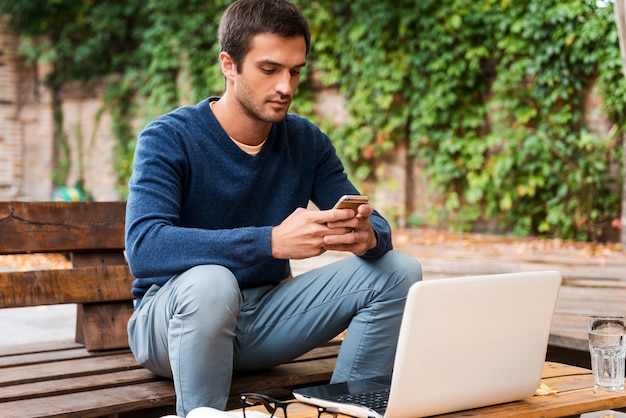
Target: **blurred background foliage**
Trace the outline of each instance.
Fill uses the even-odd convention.
[[[352,173],[360,181],[375,181],[376,167],[387,152],[401,148],[407,151],[407,168],[420,163],[431,187],[444,197],[442,207],[433,209],[429,224],[444,221],[456,230],[468,230],[479,221],[501,231],[594,241],[602,229],[621,214],[621,187],[623,180],[622,141],[626,118],[626,92],[612,3],[594,0],[403,0],[371,1],[295,0],[311,23],[313,45],[306,72],[292,110],[315,119],[328,132]],[[217,30],[220,15],[230,0],[2,0],[0,14],[9,17],[9,27],[21,35],[23,55],[32,62],[45,63],[51,68],[46,83],[56,97],[65,83],[102,77],[108,82],[103,109],[113,114],[119,155],[117,163],[120,185],[125,185],[130,173],[138,119],[146,121],[183,103],[195,102],[223,90],[223,79],[219,70]],[[336,88],[345,96],[348,118],[340,124],[314,116],[312,96],[319,84]],[[602,110],[615,125],[605,137],[586,129],[583,122],[584,100],[593,84],[603,99]],[[415,196],[409,183],[404,211],[410,223]],[[60,103],[53,101],[58,127],[62,120]],[[63,152],[62,132],[56,132],[59,152]]]

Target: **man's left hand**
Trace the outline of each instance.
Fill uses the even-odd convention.
[[[373,207],[368,204],[359,205],[356,215],[351,209],[331,209],[337,211],[344,211],[346,214],[346,219],[327,223],[327,227],[331,229],[345,229],[347,233],[336,235],[327,235],[323,237],[324,245],[326,250],[349,251],[357,255],[362,255],[371,249],[375,247],[377,243],[376,236],[371,226],[369,218],[374,211]]]

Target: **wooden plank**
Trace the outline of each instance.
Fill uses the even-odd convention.
[[[79,305],[79,310],[83,312],[80,316],[82,319],[82,331],[80,334],[84,339],[83,341],[88,351],[116,349],[128,347],[128,343],[127,324],[133,312],[134,308],[131,301],[121,301],[123,302],[92,303]]]
[[[55,270],[43,270],[20,272],[0,272],[0,308],[32,306],[54,304],[99,302],[105,300],[111,301],[128,300],[132,298],[131,292],[133,279],[128,266],[105,266]]]
[[[562,376],[584,375],[588,375],[590,373],[590,369],[579,367],[559,363],[551,362],[545,362],[544,367],[542,371],[542,379],[548,379],[553,377]]]
[[[533,418],[538,417],[545,418],[570,416],[575,417],[587,412],[622,408],[626,406],[626,396],[607,391],[596,391],[592,388],[588,387],[543,397],[537,396],[526,398],[520,401],[466,411],[441,415],[439,417],[492,417],[496,418],[505,417]],[[289,418],[298,418],[294,416]]]
[[[584,374],[561,376],[557,376],[545,379],[542,380],[546,384],[557,389],[559,393],[564,393],[576,391],[579,391],[585,388],[589,388],[593,387],[593,376],[588,372]]]
[[[70,257],[73,268],[84,267],[100,266],[121,265],[126,265],[126,260],[123,252],[119,251],[120,252],[95,252],[85,253],[71,252]]]
[[[51,362],[56,362],[75,359],[86,358],[92,358],[96,356],[89,353],[83,346],[77,346],[76,348],[60,350],[10,355],[0,356],[0,374],[3,367],[7,367],[22,366],[36,364],[43,364]],[[107,355],[112,354],[123,354],[129,350],[119,350],[114,352],[106,352]]]
[[[258,372],[246,374],[242,373],[235,373],[231,387],[231,392],[238,394],[252,388],[256,391],[277,388],[288,388],[329,381],[333,371],[336,359],[323,359],[314,361],[283,364],[262,372]]]
[[[532,396],[519,401],[442,415],[442,417],[538,417],[549,417],[578,416],[583,413],[593,411],[615,409],[626,407],[626,391],[598,391],[593,388],[593,380],[590,370],[566,365],[556,365],[552,363],[546,363],[542,376],[541,382],[558,389],[558,394],[546,396]]]
[[[116,202],[0,202],[0,234],[3,238],[0,242],[0,254],[13,254],[37,252],[69,252],[78,248],[84,250],[124,250],[125,201]]]
[[[35,401],[29,400],[20,400],[1,403],[2,418],[41,418],[45,417],[70,418],[83,418],[100,417],[105,415],[151,408],[164,405],[174,405],[175,397],[170,381],[156,381],[140,384],[95,390],[87,392],[74,393],[57,396],[39,398]]]
[[[329,382],[336,362],[336,358],[328,358],[280,365],[269,370],[255,373],[236,373],[233,377],[229,399],[227,403],[227,409],[235,409],[241,406],[239,395],[244,392],[269,392],[277,389],[290,391],[298,387],[320,384],[324,384]]]
[[[146,369],[134,369],[115,372],[98,374],[97,377],[91,376],[82,376],[63,379],[57,379],[0,387],[0,410],[2,407],[2,403],[12,401],[30,399],[62,395],[70,393],[84,392],[99,389],[163,380]],[[172,392],[174,391],[172,384]]]
[[[105,350],[128,347],[127,323],[133,313],[134,307],[132,301],[111,301],[107,298],[107,302],[77,304],[76,341],[84,343],[88,351]],[[124,254],[120,252],[98,253],[73,253],[71,255],[72,264],[75,268],[80,267],[126,265]],[[130,289],[127,294],[128,298],[132,298]]]
[[[61,351],[67,350],[71,350],[84,347],[83,345],[69,340],[60,340],[58,341],[50,341],[4,346],[0,346],[0,358],[5,357],[37,354]]]
[[[124,354],[106,355],[95,358],[85,358],[68,360],[44,364],[36,364],[12,367],[5,367],[1,370],[0,377],[0,387],[19,384],[24,384],[46,380],[67,378],[90,375],[94,376],[99,374],[117,371],[128,370],[140,368],[131,353]]]
[[[340,349],[341,341],[330,341],[325,345],[317,347],[297,358],[292,361],[292,363],[301,361],[305,361],[321,359],[332,358],[336,358]]]

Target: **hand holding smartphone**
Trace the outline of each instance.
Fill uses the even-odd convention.
[[[344,208],[352,209],[355,213],[358,213],[358,207],[362,204],[366,204],[370,201],[367,196],[355,195],[344,195],[338,200],[333,209],[346,209]]]

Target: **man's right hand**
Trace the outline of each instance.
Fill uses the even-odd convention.
[[[271,237],[272,253],[273,257],[279,259],[303,259],[319,255],[325,252],[324,237],[328,235],[339,235],[351,233],[354,228],[328,228],[327,223],[350,219],[354,217],[354,211],[347,209],[325,211],[309,210],[299,207],[280,224],[272,229]]]

